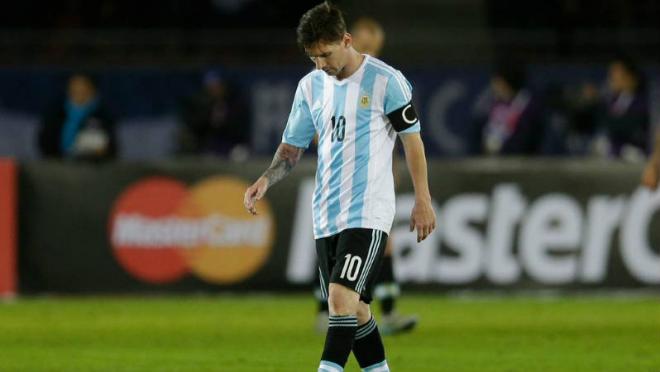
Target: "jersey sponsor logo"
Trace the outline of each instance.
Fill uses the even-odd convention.
[[[111,213],[109,231],[114,255],[123,268],[136,278],[146,282],[160,284],[173,282],[191,274],[205,281],[216,284],[228,284],[241,281],[251,276],[264,264],[270,253],[274,232],[274,222],[269,204],[265,199],[258,202],[259,216],[251,216],[245,213],[242,203],[244,190],[249,185],[238,178],[218,176],[206,179],[189,187],[174,178],[152,177],[141,180],[128,187],[118,198]]]
[[[487,193],[458,192],[446,196],[442,208],[434,202],[434,208],[441,224],[437,230],[421,243],[417,243],[415,233],[409,232],[410,211],[415,205],[415,194],[401,194],[397,197],[396,214],[390,236],[396,263],[395,274],[404,283],[434,283],[459,286],[478,284],[493,287],[516,285],[528,286],[533,284],[555,286],[601,285],[613,281],[623,280],[629,284],[660,285],[660,248],[657,240],[660,221],[660,191],[653,193],[641,187],[626,195],[592,194],[587,197],[566,192],[549,191],[532,196],[524,194],[520,184],[513,183],[498,183]],[[305,243],[311,239],[311,228],[301,224],[311,220],[311,208],[298,208],[293,229],[292,247],[286,276],[292,283],[305,283],[313,279],[315,268],[315,254]],[[312,187],[300,187],[300,200],[311,200]],[[626,279],[618,278],[625,271]],[[345,267],[348,275],[350,265]]]

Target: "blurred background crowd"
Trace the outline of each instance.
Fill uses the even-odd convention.
[[[192,3],[177,0],[140,2],[140,6],[115,0],[47,2],[28,0],[9,4],[1,15],[0,52],[0,154],[26,160],[47,157],[95,161],[159,159],[186,156],[212,156],[240,161],[273,153],[286,120],[297,81],[312,67],[295,43],[295,27],[301,14],[316,2],[312,1],[203,0]],[[434,157],[495,156],[569,156],[615,158],[641,163],[651,149],[653,135],[660,121],[660,3],[648,0],[629,2],[621,1],[553,0],[544,2],[479,0],[409,0],[404,6],[391,0],[354,2],[336,1],[344,9],[356,39],[356,47],[400,68],[412,82],[429,154]]]

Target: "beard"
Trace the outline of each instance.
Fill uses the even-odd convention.
[[[336,76],[341,72],[343,68],[324,68],[323,70],[327,75],[332,76]]]

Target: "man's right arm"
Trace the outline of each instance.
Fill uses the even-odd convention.
[[[270,166],[254,184],[247,189],[244,198],[244,204],[247,210],[255,216],[256,210],[255,203],[264,196],[268,188],[282,179],[291,172],[302,156],[304,149],[285,143],[281,143],[277,150]]]
[[[656,133],[656,137],[654,145],[654,150],[651,156],[646,165],[642,178],[642,184],[647,187],[653,190],[657,189],[659,183],[660,177],[660,130]]]
[[[307,148],[315,133],[315,128],[311,113],[309,109],[309,103],[305,100],[304,87],[308,81],[306,76],[298,85],[294,98],[291,111],[282,137],[282,141],[277,150],[270,166],[255,183],[247,189],[244,198],[244,204],[247,210],[254,215],[256,212],[255,203],[263,197],[269,187],[273,185],[288,175],[293,168],[299,161],[305,148]]]

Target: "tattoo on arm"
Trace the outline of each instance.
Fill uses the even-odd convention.
[[[301,157],[303,152],[303,148],[299,148],[286,144],[282,144],[278,147],[270,167],[265,171],[263,175],[268,181],[268,185],[271,186],[282,179],[290,173],[290,172],[297,163]]]

